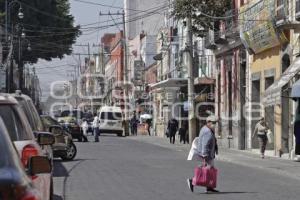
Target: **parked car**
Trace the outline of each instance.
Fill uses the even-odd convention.
[[[72,135],[66,130],[65,130],[63,126],[61,126],[59,122],[50,116],[46,115],[42,115],[41,118],[44,125],[47,131],[52,132],[55,138],[55,142],[53,145],[52,144],[54,157],[59,157],[63,160],[68,160],[66,161],[72,160],[74,159],[77,153],[77,149],[72,139]]]
[[[20,91],[16,91],[16,93],[12,94],[11,95],[17,100],[26,116],[30,126],[34,133],[34,134],[37,132],[45,132],[47,131],[44,126],[39,115],[37,110],[32,100],[29,96],[23,94],[22,95]],[[51,161],[52,163],[53,161],[53,150],[51,145],[43,145],[42,148],[45,153],[49,158]]]
[[[66,111],[62,111],[61,116],[57,119],[59,123],[71,133],[72,137],[78,139],[78,140],[80,143],[83,139],[83,132],[82,132],[80,124],[83,117],[83,112],[79,110],[64,110]]]
[[[40,147],[46,145],[52,145],[54,142],[54,137],[52,134],[45,132],[35,132],[36,138],[33,133],[26,116],[23,111],[21,107],[18,103],[15,98],[8,94],[0,94],[0,114],[8,131],[10,138],[13,142],[17,150],[22,163],[25,168],[30,168],[30,158],[34,156],[45,156],[45,151]],[[52,173],[46,173],[44,174],[34,175],[30,176],[32,180],[34,185],[43,196],[42,199],[49,200],[53,197],[53,184]]]
[[[123,135],[123,123],[122,112],[120,107],[110,106],[103,106],[100,110],[99,114],[99,118],[100,124],[99,129],[100,133],[106,133],[117,134],[119,137]]]
[[[51,166],[49,161],[46,157],[42,157],[38,156],[30,157],[28,161],[27,173],[26,173],[22,164],[15,148],[9,137],[8,132],[1,118],[0,121],[0,173],[0,200],[21,200],[25,199],[29,200],[41,200],[50,199],[44,197],[34,186],[31,179],[27,175],[33,176],[37,176],[44,173],[51,173]]]

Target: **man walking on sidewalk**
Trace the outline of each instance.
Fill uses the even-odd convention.
[[[206,162],[208,166],[213,167],[214,167],[214,162],[215,156],[217,152],[217,141],[214,132],[215,126],[217,122],[217,120],[215,116],[209,116],[206,120],[206,125],[201,128],[198,140],[197,150],[200,158],[205,160],[204,161]],[[194,190],[194,186],[192,183],[192,179],[187,179],[188,186],[193,193]],[[212,188],[211,188],[207,187],[207,192],[220,192]]]

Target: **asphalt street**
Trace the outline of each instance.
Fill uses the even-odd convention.
[[[75,161],[69,162],[62,162],[58,159],[55,163],[54,184],[55,196],[54,200],[147,200],[172,200],[192,199],[240,200],[294,200],[299,199],[300,193],[299,187],[300,181],[283,175],[272,173],[266,169],[249,167],[244,165],[234,164],[229,162],[217,161],[216,165],[219,171],[218,188],[221,192],[217,194],[205,194],[205,188],[196,188],[194,193],[190,193],[185,180],[193,175],[193,169],[197,163],[186,161],[186,153],[184,152],[144,142],[137,139],[133,140],[129,138],[121,138],[113,136],[102,136],[100,143],[88,142],[90,143],[76,143],[78,150],[78,154]]]

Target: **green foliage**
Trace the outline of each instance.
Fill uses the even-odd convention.
[[[175,0],[174,6],[174,10],[173,14],[176,18],[181,19],[186,19],[187,17],[191,17],[193,21],[193,30],[194,32],[199,34],[203,34],[203,27],[205,32],[210,28],[217,27],[216,25],[218,21],[218,20],[203,15],[199,15],[200,12],[211,16],[219,17],[224,16],[226,11],[230,10],[232,5],[232,0]]]
[[[36,63],[40,59],[51,60],[54,58],[62,58],[66,55],[70,55],[72,52],[72,46],[76,41],[76,39],[81,33],[78,26],[74,27],[74,18],[70,13],[70,5],[69,0],[19,0],[22,6],[24,16],[23,20],[18,19],[19,5],[18,3],[11,4],[10,9],[11,22],[13,26],[9,26],[9,33],[14,32],[14,41],[17,46],[18,39],[18,35],[21,31],[16,31],[16,24],[22,24],[23,29],[26,34],[26,40],[22,40],[22,57],[25,62]],[[5,24],[5,0],[0,0],[0,16],[1,24]],[[30,41],[32,51],[28,51],[27,47]],[[15,55],[18,55],[16,47],[15,49]]]

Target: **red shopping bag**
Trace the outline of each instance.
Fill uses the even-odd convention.
[[[218,171],[216,168],[208,166],[197,166],[194,171],[194,176],[192,181],[193,185],[198,186],[202,186],[212,188],[216,188],[217,182],[217,175]]]

